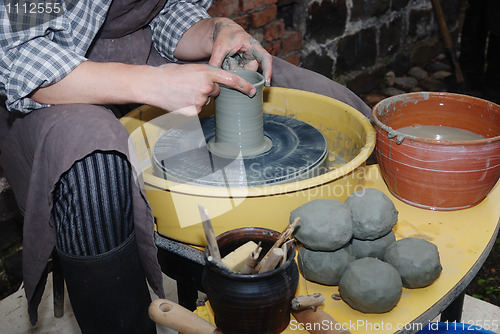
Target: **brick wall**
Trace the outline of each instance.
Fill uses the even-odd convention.
[[[347,85],[358,94],[366,93],[380,83],[382,77],[389,69],[402,74],[414,65],[421,65],[445,50],[443,45],[430,0],[215,0],[209,12],[213,16],[224,16],[232,18],[258,39],[269,52],[294,64],[313,70]],[[459,18],[462,0],[440,0],[448,27],[455,45],[459,34]]]

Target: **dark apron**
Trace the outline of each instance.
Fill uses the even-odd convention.
[[[0,163],[16,197],[19,207],[24,215],[23,238],[23,275],[25,292],[28,302],[28,312],[32,325],[37,321],[37,309],[44,290],[47,277],[47,263],[54,248],[56,240],[50,212],[52,207],[52,192],[61,175],[71,167],[74,162],[97,150],[118,152],[130,160],[128,144],[128,133],[108,107],[82,104],[52,106],[23,115],[7,112],[3,102],[0,106]],[[87,54],[88,58],[95,61],[113,61],[134,64],[145,64],[150,60],[151,44],[151,32],[147,24],[155,17],[165,4],[166,0],[114,0],[111,5],[105,22]],[[157,259],[157,249],[154,243],[154,220],[151,209],[139,184],[132,182],[134,225],[140,257],[150,286],[160,298],[164,297],[161,271]],[[156,60],[160,59],[156,53]]]

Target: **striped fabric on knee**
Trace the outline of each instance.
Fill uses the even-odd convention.
[[[116,247],[121,243],[132,233],[133,227],[132,197],[131,190],[131,171],[127,160],[120,155],[112,153],[95,152],[76,163],[63,175],[56,186],[54,193],[54,203],[52,213],[55,224],[57,239],[57,247],[67,254],[79,256],[90,256],[104,253]]]

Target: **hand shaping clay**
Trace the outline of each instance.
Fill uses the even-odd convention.
[[[389,263],[397,269],[401,276],[404,287],[409,288],[421,288],[430,285],[439,277],[442,270],[438,249],[434,244],[426,240],[418,238],[405,238],[397,241],[387,248],[384,260]]]
[[[295,229],[294,234],[295,238],[308,248],[313,250],[324,251],[334,251],[341,248],[347,244],[352,237],[352,219],[350,210],[345,204],[339,201],[331,199],[318,199],[309,202],[292,211],[290,217],[290,222],[292,222],[298,217],[302,218]]]
[[[368,257],[353,261],[349,264],[340,281],[339,286],[339,291],[342,298],[348,305],[355,309],[365,313],[382,313],[390,311],[398,302],[402,293],[402,283],[401,278],[397,270],[389,264],[377,259]]]
[[[366,257],[373,257],[382,260],[384,259],[385,254],[387,247],[396,241],[395,235],[392,230],[387,234],[377,239],[373,240],[361,240],[353,238],[352,241],[352,252],[358,259]]]
[[[331,252],[316,251],[310,250],[304,247],[301,247],[298,254],[298,266],[305,279],[327,285],[338,285],[348,263],[356,259],[351,253],[349,245],[338,250]]]
[[[364,188],[353,193],[346,199],[345,204],[351,209],[353,224],[353,237],[360,240],[373,240],[381,237],[387,234],[397,222],[398,217],[398,213],[392,201],[382,192],[373,188]]]

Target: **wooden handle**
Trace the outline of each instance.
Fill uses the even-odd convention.
[[[453,48],[452,44],[451,39],[446,22],[444,16],[441,5],[439,0],[431,0],[432,5],[434,10],[437,22],[446,48]]]
[[[260,248],[261,243],[260,241],[256,249],[250,253],[249,257],[247,259],[240,272],[240,274],[251,274],[257,264],[260,253],[262,249],[261,246]]]
[[[164,299],[156,299],[151,304],[149,308],[149,315],[151,319],[157,323],[168,327],[184,334],[210,334],[221,333],[217,331],[215,326],[195,314],[187,309],[174,302]]]
[[[455,53],[452,42],[446,22],[442,8],[439,0],[431,0],[436,19],[441,33],[442,38],[443,38],[446,50],[449,55],[451,59],[452,65],[454,68],[456,82],[461,84],[464,80],[463,74],[460,67],[458,63],[455,59]]]
[[[275,269],[276,267],[283,257],[283,250],[280,248],[276,248],[271,251],[271,252],[266,259],[261,260],[261,265],[260,269],[257,273],[263,273]]]
[[[318,308],[315,310],[311,309],[307,309],[302,311],[292,313],[296,320],[303,324],[306,329],[312,334],[350,334],[351,332],[343,328],[335,319],[322,309]]]

